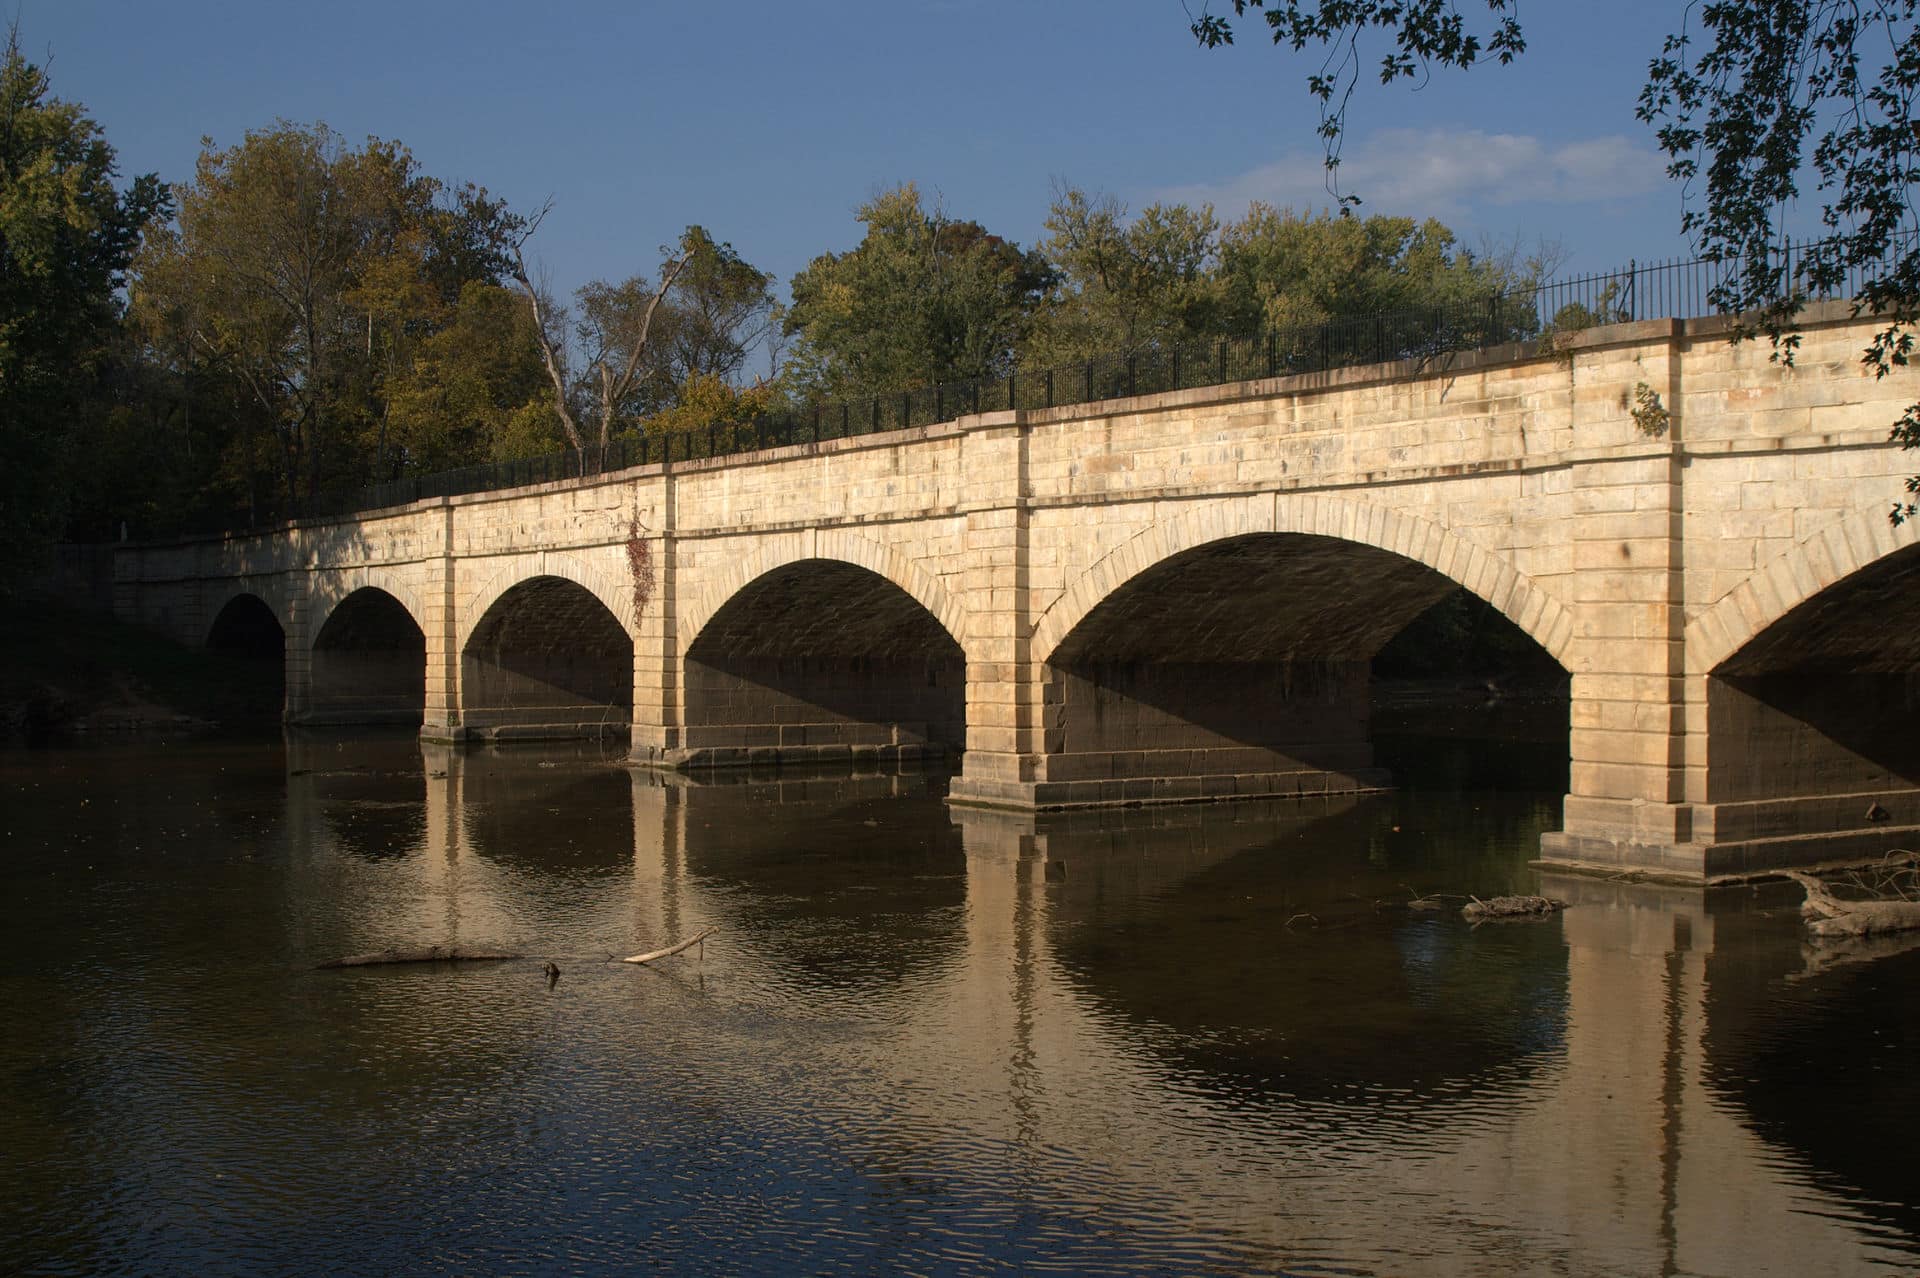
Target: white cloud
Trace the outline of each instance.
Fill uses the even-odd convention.
[[[1345,147],[1339,173],[1340,191],[1362,196],[1365,210],[1447,216],[1472,208],[1535,202],[1573,204],[1642,195],[1664,184],[1664,160],[1646,145],[1620,134],[1551,145],[1534,136],[1467,130],[1382,130]],[[1159,197],[1192,203],[1211,202],[1225,215],[1234,216],[1252,200],[1301,209],[1331,205],[1321,154],[1298,152],[1224,181],[1165,190]]]

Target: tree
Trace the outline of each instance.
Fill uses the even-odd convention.
[[[190,352],[244,384],[270,428],[288,501],[315,494],[327,481],[364,477],[364,433],[375,412],[375,344],[383,324],[397,327],[421,306],[426,289],[416,277],[426,257],[419,229],[440,186],[420,173],[404,146],[372,138],[360,152],[349,149],[325,125],[300,126],[282,122],[272,129],[252,131],[235,148],[202,150],[194,181],[177,189],[177,224],[151,238],[139,261],[132,290],[136,312],[154,335]]]
[[[815,397],[848,397],[911,389],[948,381],[1002,376],[1010,369],[1040,301],[1052,283],[1052,272],[1040,256],[986,231],[979,223],[951,218],[939,207],[925,208],[918,190],[911,182],[875,197],[857,211],[867,230],[860,245],[848,252],[818,256],[792,280],[793,301],[783,324],[797,339],[788,365],[791,378],[803,394]]]
[[[693,255],[697,228],[690,228],[677,248],[663,248],[658,286],[638,275],[614,285],[595,280],[575,293],[580,315],[571,324],[573,343],[569,343],[569,316],[557,308],[531,278],[524,257],[524,245],[546,214],[546,209],[521,223],[511,245],[515,279],[528,303],[538,345],[553,393],[549,402],[571,449],[584,453],[588,446],[579,418],[591,415],[596,456],[603,456],[616,423],[633,419],[656,314]],[[578,351],[579,374],[572,375],[570,353]]]
[[[1438,221],[1382,216],[1305,215],[1255,202],[1244,218],[1223,229],[1220,251],[1221,303],[1228,329],[1234,333],[1271,332],[1394,310],[1485,302],[1489,296],[1532,285],[1534,272],[1507,257],[1479,255],[1461,248],[1453,231]]]
[[[80,415],[117,328],[119,308],[116,296],[143,229],[166,208],[167,194],[155,176],[142,176],[123,192],[115,187],[115,153],[83,107],[54,98],[46,73],[21,55],[17,27],[10,31],[0,73],[0,574],[10,575],[60,528],[70,423]]]
[[[385,407],[394,445],[403,452],[409,470],[423,472],[540,455],[564,446],[551,405],[552,396],[528,307],[516,292],[484,280],[467,280],[451,312],[436,329],[419,337],[410,356],[384,383]]]
[[[673,405],[651,416],[644,425],[649,436],[679,433],[710,435],[717,447],[726,448],[745,442],[755,421],[766,417],[774,407],[774,390],[762,381],[742,389],[715,373],[694,373],[678,388]]]
[[[1219,252],[1219,226],[1211,206],[1151,205],[1129,223],[1125,206],[1109,195],[1089,196],[1076,188],[1057,189],[1045,225],[1050,235],[1037,247],[1056,269],[1060,286],[1045,309],[1027,352],[1035,364],[1072,362],[1104,355],[1130,354],[1211,334],[1218,328],[1219,287],[1213,272]]]
[[[1671,176],[1689,184],[1682,225],[1703,257],[1735,267],[1711,296],[1718,308],[1743,317],[1734,340],[1764,332],[1781,360],[1791,362],[1798,341],[1793,325],[1806,301],[1816,296],[1854,294],[1857,313],[1873,313],[1883,324],[1862,359],[1880,377],[1911,360],[1920,310],[1920,220],[1914,198],[1920,179],[1920,0],[1856,0],[1838,5],[1765,0],[1718,0],[1680,7],[1678,30],[1665,37],[1638,98],[1638,115],[1654,128]],[[1276,45],[1327,52],[1306,86],[1320,105],[1328,171],[1337,171],[1345,108],[1361,74],[1360,45],[1371,34],[1391,40],[1378,72],[1383,84],[1422,74],[1434,67],[1467,69],[1487,59],[1507,63],[1526,49],[1515,0],[1486,0],[1486,18],[1476,26],[1448,0],[1231,0],[1234,18],[1259,9]],[[1809,185],[1826,238],[1788,253],[1791,216]],[[1233,20],[1204,10],[1190,28],[1204,47],[1232,43]],[[1920,404],[1915,404],[1892,427],[1892,437],[1907,448],[1920,447]],[[1894,522],[1915,516],[1920,475],[1907,480],[1908,500],[1893,506]]]
[[[1478,319],[1488,314],[1487,297],[1532,284],[1541,266],[1517,261],[1518,253],[1476,254],[1460,247],[1452,230],[1435,220],[1300,214],[1255,202],[1241,220],[1220,224],[1210,206],[1152,205],[1133,220],[1111,196],[1090,196],[1070,188],[1056,194],[1040,248],[1056,268],[1060,285],[1042,309],[1025,355],[1035,365],[1167,349],[1187,342],[1250,338],[1400,309],[1463,306]],[[1532,313],[1512,307],[1516,322]]]
[[[504,245],[512,221],[505,207],[476,185],[451,187],[422,172],[403,144],[375,139],[353,149],[325,126],[281,122],[223,151],[206,142],[192,182],[178,189],[179,217],[151,236],[139,258],[130,292],[149,357],[178,380],[188,410],[201,401],[188,387],[229,387],[241,393],[216,409],[229,484],[253,504],[263,488],[277,489],[284,509],[331,487],[388,479],[426,465],[461,465],[495,456],[499,422],[473,416],[472,370],[458,356],[486,346],[508,382],[536,349],[511,310],[470,300],[467,285],[497,286],[508,259]],[[435,345],[434,338],[451,326],[462,333]],[[488,335],[473,331],[483,321],[495,325]],[[461,383],[434,386],[435,375]]]
[[[703,227],[691,226],[682,241],[687,263],[668,291],[655,323],[656,329],[651,350],[650,401],[657,406],[681,403],[683,390],[699,379],[714,378],[729,382],[738,378],[751,350],[766,340],[779,315],[772,288],[774,277],[744,261],[728,243],[716,242]]]

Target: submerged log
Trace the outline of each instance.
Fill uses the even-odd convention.
[[[1546,917],[1566,907],[1565,902],[1539,895],[1498,896],[1485,900],[1473,898],[1462,909],[1462,918],[1476,923],[1490,920]]]
[[[1824,882],[1808,873],[1788,871],[1785,876],[1800,884],[1807,894],[1802,909],[1809,933],[1821,937],[1864,937],[1887,933],[1920,929],[1920,901],[1900,899],[1884,900],[1846,900],[1835,896]]]
[[[435,945],[426,947],[391,949],[341,958],[317,964],[316,969],[330,969],[380,965],[430,962],[497,961],[518,959],[524,956],[518,953]]]
[[[675,955],[703,941],[718,929],[708,928],[687,939],[667,947],[627,957],[620,961],[630,964],[646,964],[658,959]]]

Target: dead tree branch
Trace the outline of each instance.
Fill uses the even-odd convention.
[[[627,957],[620,961],[630,964],[644,964],[680,953],[702,942],[718,929],[708,928],[687,939],[667,947]]]

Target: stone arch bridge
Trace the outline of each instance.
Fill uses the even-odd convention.
[[[1369,659],[1423,610],[1461,586],[1509,619],[1571,674],[1570,792],[1547,858],[1702,878],[1884,850],[1920,831],[1920,736],[1911,729],[1920,651],[1920,549],[1885,513],[1916,461],[1888,443],[1888,425],[1920,391],[1909,369],[1877,381],[1860,368],[1870,327],[1835,307],[1813,316],[1793,367],[1772,363],[1766,344],[1729,344],[1723,321],[1648,321],[1592,330],[1555,355],[1520,347],[1051,409],[966,416],[933,426],[431,501],[236,537],[121,547],[116,564],[116,609],[195,643],[282,643],[290,722],[416,721],[431,740],[622,734],[635,762],[664,768],[960,754],[952,801],[1020,809],[1332,792],[1382,785],[1366,733]],[[1633,411],[1651,391],[1668,415],[1654,434]]]

